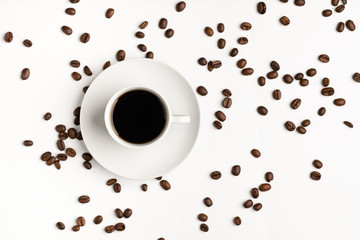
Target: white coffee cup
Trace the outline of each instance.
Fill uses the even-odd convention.
[[[148,146],[157,141],[166,135],[169,129],[171,124],[176,123],[180,123],[184,124],[190,122],[190,116],[184,115],[176,115],[172,114],[170,107],[166,100],[157,92],[151,89],[144,87],[131,86],[122,89],[116,92],[109,100],[106,106],[104,115],[105,125],[108,132],[113,139],[118,143],[126,147],[135,148],[139,148]],[[156,96],[160,101],[164,110],[166,122],[161,133],[154,139],[148,142],[144,143],[133,143],[126,141],[119,136],[117,132],[113,123],[112,117],[115,105],[116,105],[117,101],[122,95],[126,93],[135,90],[141,90],[146,91]]]

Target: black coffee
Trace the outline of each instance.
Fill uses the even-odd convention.
[[[143,90],[132,90],[120,96],[115,104],[112,116],[113,124],[118,135],[124,140],[131,143],[140,144],[150,142],[160,135],[164,128],[166,123],[166,114],[163,106],[159,98],[150,92]]]

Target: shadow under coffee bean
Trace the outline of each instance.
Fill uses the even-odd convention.
[[[158,97],[148,91],[142,90],[133,90],[121,95],[117,100],[115,104],[112,116],[113,125],[119,137],[128,142],[136,144],[141,144],[149,142],[153,140],[161,134],[166,124],[166,114],[162,103]]]

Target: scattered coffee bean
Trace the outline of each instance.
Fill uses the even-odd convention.
[[[154,57],[154,53],[152,51],[148,51],[145,56],[146,58],[153,59]]]
[[[40,156],[42,157],[40,157],[42,161],[46,161],[50,159],[51,155],[51,152],[47,151],[49,152],[45,152]]]
[[[304,134],[308,131],[302,126],[298,126],[296,129],[298,133],[303,134]]]
[[[259,106],[257,109],[257,111],[260,115],[264,116],[268,114],[268,112],[267,108],[263,106]]]
[[[90,202],[90,197],[86,195],[83,195],[79,197],[78,200],[80,203],[85,204],[89,202]]]
[[[247,62],[245,59],[241,59],[237,61],[237,67],[242,69],[243,68],[246,66]]]
[[[266,83],[266,79],[262,76],[258,78],[258,82],[259,86],[264,86]]]
[[[228,97],[224,98],[224,99],[222,104],[224,108],[230,108],[232,105],[232,99]]]
[[[257,149],[252,149],[251,152],[252,156],[256,158],[259,158],[261,156],[261,152]]]
[[[45,118],[43,119],[47,121],[51,119],[52,115],[50,112],[48,112],[42,117]]]
[[[258,13],[263,14],[267,13],[266,12],[266,4],[263,2],[259,2],[257,5],[257,9]]]
[[[207,64],[207,60],[204,58],[202,57],[198,59],[198,64],[202,66],[208,65]]]
[[[81,80],[82,78],[81,74],[77,72],[73,72],[71,75],[74,80],[77,81]]]
[[[87,91],[89,87],[90,86],[85,86],[83,89],[83,90],[84,95]]]
[[[295,110],[299,108],[301,104],[301,99],[297,98],[293,100],[290,104],[291,108]]]
[[[77,136],[75,137],[79,140],[83,140],[82,134],[80,130],[78,133],[77,131]]]
[[[143,21],[139,26],[140,29],[145,29],[147,27],[148,23],[147,21]]]
[[[302,73],[297,73],[294,78],[297,80],[300,80],[304,78],[304,74]]]
[[[227,97],[228,97],[232,96],[232,92],[228,89],[224,89],[222,92],[223,95]]]
[[[76,68],[78,68],[80,66],[80,62],[77,60],[74,60],[70,61],[70,66]]]
[[[68,138],[68,134],[66,132],[62,132],[61,134],[60,132],[58,136],[60,140],[66,140]]]
[[[76,225],[72,227],[72,229],[74,232],[78,232],[80,230],[80,226]]]
[[[80,37],[80,41],[83,43],[87,43],[90,39],[90,34],[88,33],[83,33]]]
[[[114,179],[109,179],[106,184],[108,185],[106,186],[110,186],[117,182],[117,179],[113,178]]]
[[[110,225],[105,227],[105,232],[107,233],[111,233],[115,231],[115,229],[114,225]]]
[[[332,10],[328,9],[326,9],[322,11],[322,15],[325,17],[328,17],[332,15]]]
[[[239,175],[241,171],[241,167],[238,165],[234,165],[231,170],[232,175],[237,176]]]
[[[70,27],[66,26],[62,26],[61,30],[67,35],[71,35],[72,33],[72,29]]]
[[[296,126],[295,125],[293,122],[289,121],[287,121],[287,123],[286,121],[284,125],[285,127],[288,131],[294,131]]]
[[[199,86],[197,89],[197,93],[202,96],[204,96],[208,94],[208,92],[206,88],[202,86]]]
[[[264,183],[259,186],[259,190],[263,192],[269,191],[271,189],[271,185],[267,183]]]
[[[294,3],[296,6],[304,6],[305,4],[305,0],[295,0]]]
[[[315,168],[320,169],[322,168],[323,164],[321,161],[316,159],[316,161],[315,159],[312,163]]]
[[[70,0],[70,2],[74,4],[79,3],[80,0]]]
[[[256,203],[253,207],[254,210],[257,211],[261,210],[262,206],[262,204],[260,203]]]
[[[187,4],[183,1],[182,1],[176,4],[176,10],[177,12],[181,12],[185,9],[186,5]]]
[[[80,115],[81,107],[79,106],[75,108],[73,112],[74,117],[75,116],[79,116]]]
[[[23,145],[28,147],[33,145],[33,141],[31,140],[25,140],[24,142],[23,140]]]
[[[325,87],[327,88],[323,88],[321,91],[321,94],[324,96],[332,96],[334,93],[334,89],[331,87]]]
[[[339,0],[331,0],[331,4],[334,6],[337,6],[339,4]]]
[[[226,120],[226,115],[221,111],[217,111],[216,113],[215,111],[215,116],[218,120],[222,122]]]
[[[21,73],[21,79],[23,80],[27,80],[28,79],[30,75],[30,71],[29,68],[24,68]]]
[[[329,86],[330,82],[329,78],[326,77],[322,79],[322,85],[325,87]]]
[[[213,122],[214,127],[220,130],[222,128],[222,124],[218,121],[217,120]]]
[[[109,8],[109,10],[108,8],[105,14],[106,18],[110,19],[114,14],[114,9],[113,8]]]
[[[321,174],[319,172],[315,171],[314,171],[310,173],[310,178],[316,181],[320,180],[321,178]]]
[[[5,42],[9,43],[12,42],[13,38],[13,33],[11,32],[7,32],[6,34],[5,32],[4,38]]]
[[[116,208],[115,211],[116,216],[119,218],[125,217],[124,216],[124,214],[122,210],[118,208]]]
[[[124,215],[125,218],[130,218],[132,214],[133,213],[131,209],[127,208],[126,210],[125,208]]]
[[[348,4],[347,3],[347,0],[341,0],[344,5]]]
[[[313,68],[311,68],[306,71],[307,76],[312,77],[316,75],[317,74],[317,70]]]
[[[339,106],[344,106],[346,104],[346,100],[342,98],[338,98],[333,101],[334,105]]]
[[[84,161],[83,166],[88,170],[90,170],[92,168],[92,164],[88,161]]]
[[[65,149],[65,144],[63,140],[58,140],[57,142],[57,146],[60,151],[64,151]]]
[[[139,31],[135,33],[135,36],[140,39],[144,38],[145,36],[145,34],[143,32]]]
[[[357,73],[354,73],[352,77],[354,81],[358,82],[359,84],[360,82],[360,73],[356,72]]]
[[[119,183],[115,183],[113,186],[113,188],[114,192],[119,193],[121,190],[121,185]]]
[[[345,28],[345,24],[343,22],[339,22],[337,25],[336,30],[339,32],[343,32],[344,28]]]
[[[120,223],[115,224],[115,226],[114,226],[116,231],[124,231],[125,229],[126,228],[124,223],[120,222]]]
[[[268,73],[267,74],[267,78],[270,79],[276,79],[278,77],[278,73],[276,71],[272,71]]]
[[[199,221],[206,222],[208,220],[208,216],[206,214],[202,213],[198,214],[198,217],[197,217]]]
[[[279,19],[279,20],[282,25],[286,26],[290,24],[290,19],[286,16],[284,16]]]
[[[251,68],[244,68],[241,72],[243,75],[248,76],[253,74],[254,72],[255,71]]]
[[[255,198],[255,199],[259,197],[259,190],[256,188],[252,188],[250,192],[252,197]]]
[[[220,60],[216,60],[214,61],[210,61],[209,64],[210,64],[212,68],[220,68],[222,66],[222,62]]]
[[[248,41],[247,37],[242,37],[238,38],[238,43],[241,45],[245,45],[249,42]]]
[[[160,181],[161,179],[162,181],[162,176],[158,176],[160,177],[156,177],[155,179]]]
[[[92,156],[90,153],[84,153],[83,152],[82,157],[85,161],[91,161],[93,157]],[[113,182],[114,183],[117,181]]]
[[[318,115],[321,116],[322,116],[326,113],[326,109],[323,107],[321,107],[318,111]]]
[[[350,31],[354,31],[356,28],[356,27],[353,21],[351,20],[347,20],[345,24],[346,24],[346,26]]]
[[[162,180],[160,181],[160,185],[165,191],[166,189],[166,191],[171,189],[171,187],[170,183],[166,180]]]
[[[304,87],[309,85],[309,80],[307,79],[301,79],[299,83],[300,85],[300,86]]]
[[[280,100],[281,98],[281,91],[278,89],[277,89],[273,91],[272,95],[275,100]]]
[[[74,128],[70,128],[69,130],[68,128],[68,135],[70,139],[75,139],[76,137],[77,132],[76,131]]]
[[[60,170],[61,168],[61,164],[59,160],[55,160],[57,161],[54,161],[54,166],[55,164],[56,169]]]
[[[326,54],[320,54],[318,58],[320,62],[327,63],[330,61],[330,57]]]
[[[63,230],[65,229],[65,227],[64,223],[60,222],[57,222],[56,225],[58,229]]]
[[[65,152],[66,152],[66,154],[70,157],[75,157],[76,155],[76,151],[72,148],[67,148]]]
[[[234,224],[238,226],[241,225],[241,218],[237,216],[233,219]]]
[[[142,184],[141,187],[142,191],[146,192],[148,188],[148,185],[146,184]]]
[[[65,11],[66,14],[71,15],[75,15],[76,14],[76,10],[73,8],[67,8]]]
[[[240,28],[245,31],[247,31],[251,29],[252,28],[252,24],[248,22],[243,22],[242,24],[241,22]]]
[[[66,131],[66,127],[64,125],[60,124],[55,127],[56,132],[61,133]]]
[[[243,205],[245,208],[249,208],[253,206],[253,202],[250,198],[249,200],[245,201]]]
[[[233,57],[237,56],[238,52],[239,52],[237,48],[233,48],[230,52],[229,54],[232,58]]]
[[[103,221],[103,217],[100,215],[99,215],[95,217],[93,221],[95,224],[99,224]]]
[[[159,20],[159,24],[158,25],[160,29],[165,29],[167,26],[168,22],[166,18],[162,18]]]
[[[81,227],[84,226],[85,226],[86,222],[84,217],[80,216],[82,217],[78,217],[76,221],[77,225]]]
[[[57,154],[56,158],[61,161],[66,161],[67,159],[67,155],[62,153],[58,154]]]
[[[216,180],[220,179],[222,175],[220,171],[213,171],[210,175],[211,178],[215,180]]]
[[[276,72],[280,70],[280,66],[279,63],[278,63],[275,61],[271,61],[270,66],[272,69],[272,70]]]
[[[343,123],[350,128],[353,128],[353,124],[352,123],[348,121],[344,121]]]
[[[28,39],[25,39],[23,42],[24,46],[27,47],[31,47],[32,45],[32,41]]]
[[[224,24],[223,23],[219,23],[217,26],[217,31],[220,33],[224,32],[225,28]]]
[[[204,232],[208,232],[209,228],[208,225],[207,225],[203,223],[203,224],[200,225],[200,230]]]
[[[139,44],[138,47],[139,50],[143,52],[146,52],[147,51],[147,47],[143,44]]]
[[[203,202],[207,207],[211,207],[213,204],[213,202],[211,198],[207,197],[205,198],[204,198]]]
[[[168,29],[165,31],[165,35],[168,39],[169,38],[173,37],[174,33],[174,30],[172,29]]]
[[[289,0],[280,0],[280,2],[285,3],[289,2],[287,1]]]
[[[265,179],[267,182],[271,182],[274,178],[274,176],[272,172],[266,172],[265,175]],[[262,191],[261,188],[260,190]]]
[[[311,123],[312,122],[308,119],[306,119],[302,121],[301,124],[303,127],[306,127],[310,125]]]
[[[338,14],[339,13],[343,11],[344,11],[345,7],[345,5],[340,5],[336,7],[335,10]]]
[[[56,161],[55,157],[51,157],[46,161],[46,165],[51,166],[53,163],[54,165],[55,159]]]
[[[123,50],[119,50],[116,55],[116,59],[119,61],[123,61],[124,60],[126,56],[126,52]]]

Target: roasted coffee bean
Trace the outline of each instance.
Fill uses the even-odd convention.
[[[75,15],[76,14],[76,10],[73,8],[67,8],[65,11],[66,14],[71,15]]]
[[[271,189],[271,185],[267,183],[264,183],[260,185],[259,188],[260,191],[263,192],[269,191]]]
[[[326,54],[320,54],[318,58],[320,62],[327,63],[330,61],[330,57]]]
[[[120,222],[120,223],[115,224],[115,226],[114,226],[116,231],[124,231],[126,227],[124,223]]]
[[[154,53],[152,51],[148,51],[145,56],[146,58],[153,59],[154,57]]]
[[[53,163],[54,165],[55,159],[56,161],[55,157],[51,157],[46,161],[46,165],[51,166]]]
[[[140,29],[145,29],[148,25],[148,21],[143,21],[139,26]]]
[[[241,59],[237,61],[237,67],[242,69],[243,68],[246,66],[247,62],[245,59]]]
[[[111,66],[111,65],[110,61],[109,61],[105,62],[105,64],[103,66],[103,70],[104,70]]]
[[[99,224],[103,221],[103,217],[100,215],[99,215],[95,217],[93,221],[95,224]]]
[[[202,57],[198,59],[198,64],[202,66],[208,65],[207,64],[207,60],[204,58]]]
[[[304,87],[309,85],[309,80],[307,79],[301,79],[299,82],[300,86]]]
[[[109,8],[109,10],[108,8],[105,14],[106,18],[110,19],[114,14],[114,9],[113,8]]]
[[[275,61],[271,61],[270,66],[274,72],[275,70],[276,72],[280,70],[280,66],[279,63],[278,63]]]
[[[357,73],[354,73],[352,77],[354,81],[358,82],[359,84],[360,82],[360,73],[356,72]]]
[[[259,190],[256,188],[252,188],[250,192],[252,197],[255,198],[255,199],[259,197]]]
[[[220,179],[222,175],[220,171],[213,171],[210,175],[211,178],[215,180],[216,180]]]
[[[237,216],[233,219],[234,224],[238,226],[241,224],[241,218]]]
[[[75,116],[79,116],[80,115],[81,107],[79,106],[75,108],[73,112],[74,117]]]
[[[63,133],[59,133],[58,138],[61,140],[66,140],[68,138],[68,134],[65,132],[61,132]]]
[[[334,6],[337,6],[339,4],[339,0],[331,0],[331,4]]]
[[[323,88],[321,91],[321,94],[324,96],[332,96],[334,93],[334,89],[331,87],[325,87],[327,88]]]
[[[279,20],[282,25],[286,26],[290,24],[290,19],[286,16],[284,16],[279,19]]]
[[[215,116],[219,121],[224,122],[226,119],[226,115],[221,111],[217,111],[216,113],[215,111]]]
[[[160,185],[165,191],[166,189],[166,191],[171,189],[171,187],[170,183],[166,180],[162,180],[160,181]]]
[[[332,10],[328,9],[326,9],[322,11],[322,15],[325,17],[328,17],[332,15]]]
[[[301,99],[297,98],[293,100],[290,104],[291,108],[294,109],[294,110],[299,108],[301,104]]]
[[[258,82],[259,86],[264,86],[266,83],[266,79],[262,76],[261,75],[258,79]]]
[[[242,24],[241,22],[240,28],[243,30],[247,31],[251,29],[252,28],[252,24],[248,22],[243,22]]]
[[[237,48],[233,48],[230,52],[229,54],[232,58],[233,57],[237,56],[238,52],[239,52]]]
[[[81,0],[70,0],[70,2],[74,4],[79,2]]]
[[[70,27],[66,26],[62,26],[61,30],[67,35],[71,35],[72,33],[72,29]]]
[[[245,208],[249,208],[253,206],[253,202],[250,198],[249,200],[245,201],[243,205]]]
[[[241,72],[243,75],[248,76],[253,74],[254,72],[255,71],[251,68],[244,68]]]
[[[213,204],[213,202],[211,198],[207,197],[205,198],[204,198],[203,202],[207,207],[211,207]]]
[[[268,114],[268,112],[267,108],[263,106],[259,106],[257,109],[257,111],[259,114],[264,116]]]
[[[138,47],[139,50],[143,52],[146,52],[147,51],[147,47],[143,44],[139,44]]]
[[[322,116],[326,113],[326,109],[323,107],[321,107],[318,111],[318,115]]]
[[[247,37],[240,37],[239,39],[238,37],[238,42],[240,45],[244,45],[248,43],[248,41]]]
[[[350,31],[354,31],[356,28],[356,27],[353,21],[351,20],[347,20],[345,24],[346,24],[346,26]]]
[[[31,140],[25,140],[24,142],[23,140],[23,145],[25,146],[29,146],[28,147],[33,145],[33,141]]]
[[[265,179],[267,182],[271,182],[274,178],[274,176],[272,172],[266,172],[265,175]],[[260,190],[262,191],[261,188]]]
[[[76,225],[75,224],[72,228],[72,229],[74,232],[78,232],[80,230],[80,226]]]
[[[145,34],[143,32],[139,31],[135,33],[135,35],[136,37],[141,39],[145,37]]]
[[[222,127],[222,124],[218,121],[217,120],[213,122],[214,127],[218,129],[219,131]]]
[[[304,74],[302,73],[297,73],[294,78],[297,80],[300,80],[304,78]]]
[[[234,165],[231,170],[232,175],[237,176],[239,175],[241,171],[241,167],[238,165]]]
[[[308,119],[306,119],[302,121],[301,124],[303,127],[306,127],[310,125],[311,123],[312,122]]]
[[[200,225],[200,230],[204,232],[208,232],[209,228],[208,225],[207,225],[203,223],[203,224]]]
[[[61,133],[66,131],[66,127],[64,125],[60,124],[55,127],[56,132]]]
[[[4,38],[5,42],[9,43],[12,42],[13,38],[13,33],[11,32],[7,32],[6,34],[5,32]]]
[[[123,218],[124,216],[124,214],[122,210],[118,208],[116,208],[115,211],[116,216],[119,218]]]
[[[225,28],[224,24],[222,23],[218,23],[217,27],[217,31],[220,33],[224,32]]]
[[[272,95],[275,100],[280,100],[281,98],[281,91],[278,89],[277,89],[273,91]]]
[[[267,74],[267,78],[270,79],[276,79],[278,77],[278,73],[276,71],[272,71],[268,73]]]
[[[80,41],[83,43],[87,43],[90,39],[90,34],[88,33],[83,33],[80,37]]]
[[[88,66],[84,66],[83,70],[86,75],[88,76],[92,76],[92,74],[93,74],[91,70]],[[85,90],[84,94],[86,92]]]
[[[80,216],[81,217],[78,217],[76,221],[77,225],[81,227],[84,226],[85,226],[86,222],[84,217]]]
[[[116,55],[116,59],[119,61],[123,61],[124,60],[126,56],[126,52],[123,50],[119,50]]]
[[[115,231],[115,229],[114,225],[110,225],[105,227],[105,232],[107,233],[111,233]]]
[[[114,179],[109,179],[106,184],[108,185],[106,186],[110,186],[117,182],[117,179],[113,178]]]
[[[30,71],[29,68],[24,68],[21,73],[21,79],[23,80],[27,80],[28,79],[30,75]]]
[[[340,5],[336,7],[335,10],[338,14],[339,13],[343,11],[344,11],[345,7],[345,5]]]
[[[257,211],[261,210],[262,206],[262,204],[260,203],[256,203],[253,207],[254,210]]]
[[[124,215],[125,218],[130,218],[132,214],[133,213],[131,209],[127,208],[126,210],[125,208]]]
[[[302,126],[298,126],[296,129],[298,133],[303,134],[304,134],[308,131]]]
[[[81,80],[82,78],[81,74],[77,72],[73,72],[71,75],[74,80],[77,81]]]
[[[304,6],[305,4],[305,0],[294,0],[294,4],[297,6]]]
[[[70,61],[70,66],[76,68],[78,68],[80,66],[80,62],[77,60],[74,60]]]
[[[289,2],[287,1],[289,0],[280,0],[280,2],[285,3]]]
[[[146,184],[142,184],[141,187],[142,191],[146,192],[148,188],[148,185]]]
[[[87,91],[89,87],[90,86],[85,86],[83,89],[83,90],[84,95]]]
[[[316,181],[320,180],[321,178],[321,174],[320,173],[316,171],[312,171],[310,174],[310,178]]]
[[[228,89],[223,89],[222,94],[227,97],[228,97],[232,96],[232,92]]]
[[[344,5],[348,4],[347,3],[347,0],[341,0]]]
[[[320,169],[322,168],[323,164],[321,161],[316,159],[316,161],[315,159],[312,163],[315,168]]]
[[[75,137],[79,140],[83,140],[82,134],[80,130],[77,134],[77,137]]]
[[[171,29],[168,29],[166,30],[164,36],[165,34],[165,37],[169,38],[173,37],[174,33],[174,30],[170,28]]]
[[[56,225],[58,229],[63,230],[65,229],[65,227],[64,223],[60,222],[57,222]]]
[[[70,157],[75,157],[76,155],[76,151],[72,148],[67,148],[65,152],[66,152],[66,154]]]
[[[23,42],[24,46],[29,47],[33,46],[32,45],[32,41],[28,39],[25,39]]]
[[[64,151],[65,149],[65,144],[63,140],[58,140],[57,142],[57,146],[60,151]]]
[[[344,121],[343,123],[350,128],[353,128],[353,124],[352,123],[348,121]]]
[[[338,98],[333,101],[334,105],[339,106],[344,106],[346,104],[346,100],[342,98]]]
[[[68,135],[70,139],[75,139],[76,137],[77,132],[76,131],[74,128],[70,128],[69,130],[68,128]]]
[[[49,152],[45,152],[40,156],[42,157],[40,157],[42,161],[46,161],[50,159],[51,155],[51,152],[47,151]]]
[[[208,92],[206,88],[202,86],[200,86],[196,89],[198,90],[196,90],[199,95],[204,96],[208,94]]]
[[[214,32],[212,28],[208,27],[205,27],[204,31],[206,35],[210,37],[213,36]]]
[[[44,121],[45,120],[47,121],[51,119],[52,115],[50,112],[48,112],[44,115],[43,119],[44,117]]]
[[[57,161],[54,161],[54,166],[55,164],[56,169],[60,170],[61,168],[61,164],[59,160],[55,160]]]
[[[261,156],[261,152],[257,149],[252,149],[251,152],[252,156],[256,158],[259,158]]]
[[[198,217],[197,217],[199,221],[206,222],[208,220],[208,216],[206,214],[202,213],[198,214]]]
[[[113,186],[113,188],[114,192],[119,193],[121,190],[121,185],[119,183],[115,183]]]
[[[336,30],[339,32],[343,32],[344,28],[345,28],[345,24],[343,22],[339,22],[337,25]]]
[[[166,18],[162,18],[159,20],[159,24],[158,25],[160,29],[165,29],[167,26],[168,22]]]
[[[85,204],[89,202],[90,202],[90,197],[86,195],[83,195],[79,197],[78,200],[80,203]]]
[[[91,161],[93,157],[92,156],[90,153],[84,153],[83,152],[82,157],[85,161]],[[115,180],[114,184],[116,182]]]
[[[289,121],[287,121],[287,123],[286,121],[284,125],[285,127],[288,131],[294,131],[296,126],[295,125],[293,122]]]
[[[325,87],[329,86],[330,82],[329,78],[326,77],[322,79],[322,85]]]
[[[257,9],[258,13],[263,14],[267,13],[266,12],[266,4],[263,2],[259,2],[257,5]]]
[[[84,161],[83,165],[86,169],[90,170],[92,168],[92,164],[88,161]]]
[[[185,9],[186,5],[187,4],[183,1],[182,1],[176,4],[176,10],[177,12],[181,12]]]
[[[222,104],[224,108],[230,108],[232,105],[232,99],[228,97],[226,97],[226,99],[225,97],[222,103]]]
[[[317,74],[317,70],[313,68],[311,68],[306,71],[307,76],[312,77],[316,75]]]
[[[212,67],[215,68],[220,68],[222,66],[222,62],[219,60],[214,60],[216,61],[211,61],[209,62]]]

